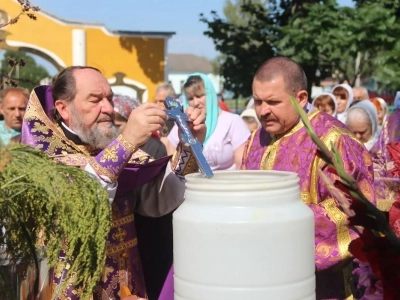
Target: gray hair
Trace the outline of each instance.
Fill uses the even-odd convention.
[[[353,90],[353,94],[355,90],[356,92],[357,90],[362,92],[363,96],[363,99],[361,100],[365,100],[369,99],[369,96],[367,88],[360,86],[356,87],[354,87]]]
[[[172,97],[170,98],[176,99],[176,93],[173,87],[170,83],[161,83],[163,84],[159,84],[156,89],[156,92],[163,89],[167,91],[167,96]]]
[[[354,121],[361,122],[359,123],[364,123],[370,125],[372,125],[372,121],[369,115],[366,111],[366,110],[360,107],[357,107],[350,109],[347,114],[346,124],[350,124]]]
[[[29,95],[29,90],[25,88],[19,87],[11,87],[0,91],[0,104],[3,103],[3,99],[6,97],[9,92],[20,92],[26,99],[26,101],[28,101],[30,94]]]
[[[75,70],[90,69],[94,70],[100,73],[102,72],[95,68],[87,66],[70,66],[62,71],[54,78],[52,95],[54,103],[60,99],[66,100],[70,104],[76,96],[76,84],[75,73],[74,75]],[[62,118],[55,106],[52,111],[52,118],[58,122],[62,122]]]

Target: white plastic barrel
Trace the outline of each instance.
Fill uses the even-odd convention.
[[[199,174],[192,174],[187,176],[185,200],[173,215],[174,251],[174,300],[247,300],[315,300],[314,220],[312,211],[301,201],[297,173],[274,171],[215,171],[213,178],[208,179]]]

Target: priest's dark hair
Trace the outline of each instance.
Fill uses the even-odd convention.
[[[102,72],[98,69],[93,67],[87,66],[72,66],[65,69],[58,74],[53,80],[53,87],[52,96],[54,102],[61,99],[71,103],[75,97],[76,93],[76,82],[74,74],[75,70],[90,69],[94,70],[100,73]],[[59,123],[62,119],[59,113],[54,106],[52,113],[53,120]]]
[[[254,81],[255,80],[263,82],[271,81],[279,77],[283,77],[284,82],[286,91],[290,94],[294,96],[301,90],[307,90],[307,78],[303,69],[300,64],[289,58],[279,56],[271,58],[266,61],[258,68],[254,77]]]

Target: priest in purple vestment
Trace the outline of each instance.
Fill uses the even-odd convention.
[[[166,113],[153,103],[146,103],[135,109],[129,117],[126,127],[121,134],[115,125],[112,101],[113,94],[110,86],[105,77],[97,69],[89,67],[69,67],[59,74],[52,87],[42,86],[35,88],[31,95],[24,118],[22,132],[22,142],[38,149],[44,152],[58,162],[82,168],[96,177],[107,191],[112,209],[112,222],[106,249],[106,263],[103,274],[99,280],[93,296],[94,299],[120,299],[119,292],[122,286],[128,287],[132,294],[145,298],[146,293],[137,244],[133,212],[135,205],[133,189],[153,180],[155,188],[149,192],[148,198],[161,198],[157,211],[166,214],[177,208],[183,199],[184,187],[182,179],[185,174],[197,172],[198,168],[192,152],[180,143],[173,157],[166,157],[155,160],[147,154],[139,149],[150,137],[153,131],[161,130],[167,118]],[[52,299],[80,299],[80,291],[74,287],[74,276],[65,270],[64,258],[60,257],[60,266],[53,271],[52,286]],[[192,123],[193,133],[200,141],[204,140],[205,134],[204,115],[197,109],[190,108],[187,112]]]
[[[371,202],[375,202],[373,182],[373,169],[371,156],[367,150],[355,137],[342,122],[331,116],[318,110],[308,103],[307,79],[301,66],[292,60],[284,57],[275,57],[262,64],[256,72],[253,82],[253,95],[256,112],[262,127],[253,133],[248,142],[244,153],[242,169],[255,170],[259,169],[289,171],[296,172],[300,178],[301,199],[313,210],[315,221],[315,245],[316,289],[317,299],[353,299],[352,292],[352,260],[348,248],[349,243],[356,235],[346,227],[347,218],[337,205],[335,200],[317,173],[320,168],[332,180],[338,180],[337,176],[328,171],[325,164],[317,154],[317,148],[310,138],[290,101],[290,97],[294,98],[305,110],[312,125],[320,139],[328,146],[337,148],[343,160],[346,171],[354,177],[365,195]]]

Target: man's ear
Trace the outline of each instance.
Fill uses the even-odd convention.
[[[0,114],[4,115],[4,112],[3,105],[4,104],[0,103]]]
[[[69,109],[67,109],[68,106],[65,100],[56,100],[55,103],[55,107],[63,120],[64,120],[67,124],[70,118],[70,114]]]
[[[304,108],[307,105],[308,101],[308,92],[305,90],[301,90],[297,93],[296,98],[296,99],[300,105],[300,106]]]

